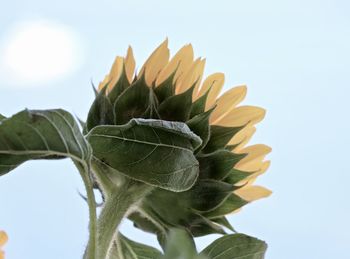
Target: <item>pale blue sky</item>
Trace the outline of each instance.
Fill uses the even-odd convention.
[[[350,255],[348,248],[350,244],[350,206],[349,197],[350,165],[348,161],[350,140],[349,102],[350,36],[350,3],[344,0],[296,0],[280,1],[274,0],[218,1],[156,1],[78,0],[74,1],[12,0],[2,4],[0,11],[0,46],[4,43],[11,27],[18,22],[29,22],[43,19],[69,27],[79,38],[83,55],[81,65],[65,77],[44,83],[15,83],[16,79],[9,80],[4,77],[0,82],[0,113],[8,116],[24,108],[54,108],[61,107],[85,119],[93,97],[90,80],[98,83],[109,69],[115,55],[124,54],[129,43],[133,46],[138,65],[167,35],[172,54],[182,45],[191,42],[197,55],[207,57],[206,74],[218,71],[226,73],[226,88],[246,82],[248,86],[248,95],[245,103],[265,107],[268,111],[266,119],[259,126],[253,143],[265,143],[273,147],[271,169],[257,182],[275,191],[271,197],[247,206],[238,214],[231,216],[230,220],[237,230],[264,239],[269,245],[266,259],[347,259]],[[38,161],[26,163],[8,175],[0,178],[0,229],[5,229],[10,237],[6,250],[9,259],[45,259],[80,258],[87,238],[88,210],[76,191],[84,191],[80,178],[71,162],[65,161]],[[124,232],[132,238],[156,245],[155,238],[132,229],[128,223],[123,226]],[[201,248],[214,237],[199,240],[197,247]]]

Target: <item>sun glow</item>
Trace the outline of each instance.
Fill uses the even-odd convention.
[[[7,79],[15,84],[27,85],[31,85],[39,83],[43,83],[63,77],[73,72],[78,68],[82,61],[82,49],[80,41],[76,34],[68,27],[58,24],[46,21],[35,21],[33,22],[23,22],[13,26],[9,33],[5,36],[0,58],[3,72]]]

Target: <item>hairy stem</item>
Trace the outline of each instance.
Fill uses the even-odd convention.
[[[89,209],[89,239],[87,247],[84,256],[85,259],[97,259],[96,252],[96,230],[97,226],[96,203],[95,196],[93,190],[93,186],[92,181],[89,174],[90,174],[89,169],[85,169],[80,163],[75,163],[75,164],[79,171],[84,183],[87,195],[87,201]]]
[[[105,259],[109,258],[110,251],[118,233],[118,227],[122,221],[138,204],[147,193],[151,191],[152,187],[143,183],[124,177],[122,183],[115,183],[106,177],[105,171],[99,170],[101,168],[94,166],[94,173],[99,183],[104,191],[109,193],[104,193],[105,200],[99,217],[97,223],[97,251],[98,259]]]

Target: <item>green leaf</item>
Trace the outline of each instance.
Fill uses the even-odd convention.
[[[188,120],[189,119],[192,103],[192,95],[194,87],[195,86],[193,86],[183,93],[176,95],[172,96],[168,98],[160,104],[158,111],[160,115],[161,119],[171,121],[179,121],[184,122]]]
[[[211,132],[210,138],[208,142],[203,151],[207,153],[213,152],[216,150],[224,148],[232,138],[232,137],[240,131],[245,126],[239,127],[226,127],[214,125],[211,125],[210,134]]]
[[[236,164],[247,155],[245,154],[236,154],[224,149],[222,149],[208,154],[203,154],[197,155],[197,160],[199,161],[200,169],[200,175],[199,175],[201,179],[212,179],[221,180],[228,176],[235,164]]]
[[[85,140],[81,133],[78,125],[71,114],[63,110],[59,109],[57,110],[25,110],[18,113],[11,117],[0,122],[0,175],[7,173],[24,162],[33,159],[47,159],[69,157],[87,167],[90,162],[91,154],[91,149],[89,145]]]
[[[211,218],[216,218],[227,215],[240,208],[247,204],[247,201],[244,200],[238,196],[232,193],[229,196],[220,206],[215,209],[204,214],[206,217]]]
[[[198,176],[198,162],[193,154],[193,150],[201,144],[200,138],[196,135],[183,123],[149,119],[132,119],[129,123],[119,126],[98,126],[91,130],[87,137],[93,148],[94,156],[104,163],[121,173],[136,180],[144,182],[148,184],[173,191],[183,191],[191,188]]]
[[[1,114],[0,115],[0,121],[4,119],[6,119],[6,117]]]
[[[209,258],[222,259],[257,259],[264,259],[267,248],[267,244],[263,241],[243,234],[233,234],[224,236],[216,240],[201,252],[200,254],[208,256]]]
[[[204,147],[207,143],[209,139],[210,133],[209,119],[211,112],[215,109],[212,109],[200,114],[187,121],[186,123],[192,131],[202,139],[202,145],[196,150],[197,152],[201,150],[201,147]]]
[[[112,125],[114,122],[113,107],[110,101],[106,95],[106,87],[105,87],[98,93],[89,111],[87,120],[86,125],[86,130],[88,131],[92,129],[94,127],[98,125]]]
[[[144,114],[149,106],[149,95],[150,88],[147,86],[143,76],[125,90],[117,99],[114,104],[115,118],[115,124],[124,124],[133,118],[142,118]]]
[[[136,242],[131,240],[127,238],[119,232],[116,240],[111,249],[109,258],[114,259],[158,259],[163,255],[160,251],[155,248]]]
[[[168,241],[166,246],[165,253],[163,257],[160,258],[165,259],[207,259],[207,257],[203,255],[198,255],[196,250],[195,245],[187,232],[183,230],[179,229],[172,229],[170,233]]]

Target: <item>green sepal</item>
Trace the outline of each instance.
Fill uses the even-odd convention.
[[[186,207],[180,200],[169,200],[167,199],[163,202],[161,201],[157,203],[159,197],[164,197],[160,191],[154,198],[145,199],[139,208],[143,214],[148,216],[135,216],[135,213],[129,218],[134,222],[134,226],[148,232],[156,234],[160,244],[163,248],[168,236],[168,230],[173,227],[179,228],[183,228],[190,232],[195,237],[211,234],[225,234],[225,231],[218,225],[212,222],[198,212]],[[169,202],[172,202],[173,206],[169,206]]]
[[[233,151],[238,145],[239,144],[235,145],[227,145],[226,144],[225,149],[229,151]]]
[[[209,258],[222,259],[236,259],[240,258],[251,259],[264,259],[267,248],[267,244],[263,241],[243,234],[233,234],[229,235],[226,235],[216,240],[203,250],[200,254],[208,256]]]
[[[97,95],[89,111],[86,123],[86,130],[87,132],[97,125],[111,125],[114,123],[113,106],[110,101],[106,95],[106,90],[108,86],[105,86]]]
[[[200,214],[192,214],[191,221],[190,220],[191,224],[190,223],[189,229],[191,233],[194,237],[199,237],[208,235],[213,234],[219,234],[223,235],[226,234],[226,233],[222,227],[205,217]]]
[[[177,121],[184,122],[188,120],[189,119],[192,103],[192,94],[194,89],[194,85],[186,91],[180,94],[172,96],[168,98],[160,104],[158,111],[161,118],[161,119],[171,121]]]
[[[172,122],[148,119],[132,119],[128,124],[117,126],[98,126],[90,131],[87,137],[93,149],[95,157],[105,164],[119,172],[133,179],[158,187],[175,191],[182,191],[187,190],[192,187],[198,176],[198,162],[193,154],[193,150],[202,143],[200,138],[190,131],[186,124],[179,122]]]
[[[255,173],[256,172],[249,172],[243,171],[233,168],[230,172],[226,177],[224,180],[226,182],[231,184],[235,184],[242,180],[243,180],[251,175]]]
[[[231,224],[225,216],[221,216],[223,217],[214,218],[210,220],[234,232],[236,232],[232,225]]]
[[[149,94],[150,90],[145,81],[144,76],[142,76],[134,83],[125,90],[117,99],[114,104],[115,124],[119,125],[124,124],[131,120],[133,118],[142,118],[147,109],[149,105]]]
[[[179,221],[180,224],[170,224],[160,220],[158,214],[148,207],[142,213],[147,213],[147,217],[141,216],[137,213],[133,213],[129,218],[134,222],[134,226],[144,231],[156,234],[158,238],[160,245],[164,248],[164,244],[166,244],[169,237],[169,230],[173,227],[180,229],[184,228],[195,237],[205,236],[211,234],[226,234],[221,226],[223,226],[233,231],[234,231],[233,227],[230,224],[225,217],[210,219],[210,220],[204,216],[195,212],[188,212],[188,216]],[[193,240],[190,235],[190,240]]]
[[[118,97],[130,86],[130,82],[128,80],[125,69],[125,66],[123,66],[122,72],[115,86],[113,86],[111,90],[108,94],[108,98],[109,98],[112,104],[114,104]]]
[[[181,207],[177,209],[177,214],[173,214],[175,210],[171,210],[168,215],[168,217],[161,217],[164,213],[165,210],[157,210],[157,208],[153,209],[147,205],[143,205],[141,214],[146,213],[148,217],[135,217],[129,218],[134,221],[134,226],[144,231],[156,234],[159,243],[164,250],[164,243],[165,245],[169,235],[169,229],[173,228],[186,229],[192,236],[197,237],[212,234],[226,234],[224,230],[219,226],[203,216],[199,213],[191,209]],[[150,204],[151,202],[145,202]]]
[[[177,196],[181,193],[176,193],[160,189],[156,189],[146,197],[140,206],[142,210],[146,212],[151,218],[156,220],[162,226],[167,229],[172,226],[175,227],[181,227],[188,226],[191,225],[186,222],[190,222],[189,217],[193,214],[188,200],[184,200]]]
[[[205,180],[200,179],[191,189],[185,192],[179,193],[179,199],[183,200],[187,200],[193,210],[204,212],[213,210],[217,207],[224,202],[227,197],[231,194],[235,187],[230,184],[214,180],[204,179]]]
[[[207,143],[209,139],[210,135],[209,117],[214,109],[215,108],[212,109],[207,111],[198,115],[197,115],[186,122],[186,123],[192,131],[202,139],[202,144],[201,146],[197,148],[196,152],[199,152],[203,146],[204,147]]]
[[[81,119],[80,118],[76,116],[77,121],[78,121],[81,128],[82,128],[83,132],[86,131],[86,122]]]
[[[91,148],[81,133],[78,125],[71,114],[61,109],[55,110],[25,110],[20,112],[9,118],[2,120],[0,124],[0,175],[7,173],[26,161],[34,159],[56,159],[66,157],[71,157],[74,161],[83,165],[85,170],[89,167],[91,156]]]
[[[206,217],[211,218],[218,218],[226,215],[242,207],[248,203],[248,202],[244,200],[238,196],[233,193],[231,193],[228,197],[220,206],[213,210],[204,214]]]
[[[210,89],[208,89],[204,94],[195,101],[194,101],[192,105],[190,114],[190,118],[194,118],[193,117],[202,113],[205,112],[205,108],[208,95],[210,91]]]
[[[159,101],[159,103],[161,103],[168,98],[174,95],[175,93],[175,86],[173,82],[176,71],[174,71],[166,80],[156,87],[154,87],[154,92],[156,95]]]
[[[149,105],[147,109],[143,115],[142,116],[142,117],[152,119],[160,119],[160,114],[159,116],[158,109],[159,103],[157,98],[155,94],[153,89],[151,88],[150,87],[149,96]]]
[[[98,94],[98,91],[95,86],[92,80],[91,79],[91,84],[95,97],[96,98]]]
[[[212,153],[206,154],[200,154],[196,156],[197,160],[199,161],[200,169],[200,173],[199,177],[202,179],[209,179],[222,180],[226,178],[230,173],[234,166],[242,159],[247,155],[245,154],[236,154],[224,149],[220,149]]]
[[[198,182],[189,190],[184,192],[176,193],[170,191],[159,189],[155,189],[146,197],[141,205],[141,209],[147,212],[148,215],[157,215],[152,217],[157,218],[157,222],[161,225],[166,228],[169,226],[184,227],[190,229],[200,223],[197,222],[202,222],[202,225],[208,225],[208,223],[203,221],[203,218],[198,216],[203,212],[200,211],[210,211],[221,205],[232,192],[235,188],[229,184],[212,180],[203,180]],[[213,232],[217,233],[218,229]]]
[[[240,130],[244,128],[244,126],[240,127],[226,127],[214,125],[211,125],[210,130],[211,133],[210,138],[207,144],[203,150],[203,152],[208,153],[210,153],[216,150],[224,148],[229,142],[235,134],[237,134]]]

